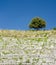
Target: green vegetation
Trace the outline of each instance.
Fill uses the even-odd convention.
[[[53,30],[56,30],[56,27],[54,27]]]
[[[38,17],[34,18],[33,18],[29,25],[29,28],[33,28],[37,30],[42,29],[40,28],[45,28],[46,26],[46,22],[42,19]]]
[[[22,65],[21,61],[19,64],[20,65]]]
[[[30,60],[28,59],[27,58],[26,63],[30,63]]]

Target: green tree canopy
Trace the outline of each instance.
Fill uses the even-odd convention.
[[[53,30],[56,30],[56,27],[54,27]]]
[[[29,28],[33,28],[39,30],[37,29],[44,28],[46,27],[46,22],[42,19],[38,17],[34,18],[33,18],[29,25]]]

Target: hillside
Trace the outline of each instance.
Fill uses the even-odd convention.
[[[46,31],[23,31],[9,30],[0,30],[0,65],[56,65],[56,31],[52,30]]]

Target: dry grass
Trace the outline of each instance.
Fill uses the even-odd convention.
[[[51,35],[55,35],[56,33],[56,31],[55,30],[51,30],[41,31],[31,31],[27,30],[29,31],[25,31],[13,30],[0,30],[0,36],[13,37],[36,37],[40,35],[42,36],[46,34],[47,36],[47,34]]]

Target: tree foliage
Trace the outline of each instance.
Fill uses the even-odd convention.
[[[33,18],[29,25],[29,28],[33,28],[39,30],[37,29],[44,28],[46,27],[46,22],[42,19],[38,17],[34,18]]]
[[[54,27],[53,30],[56,30],[56,27]]]

